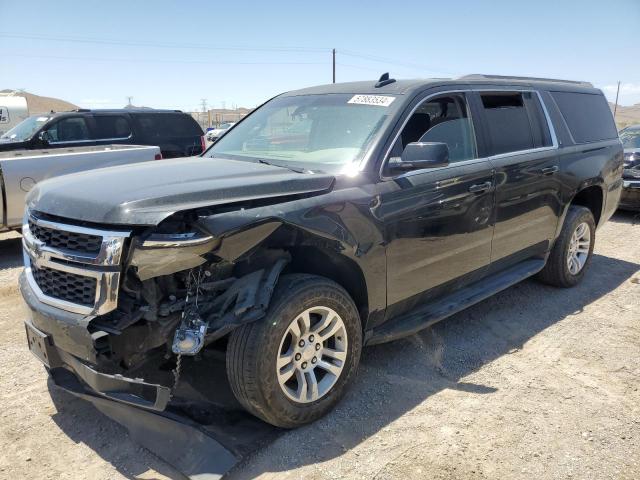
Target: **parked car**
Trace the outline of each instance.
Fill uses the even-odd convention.
[[[11,129],[24,120],[29,116],[28,104],[25,97],[19,96],[14,94],[0,93],[0,135],[2,135],[6,132]]]
[[[206,136],[207,140],[211,142],[215,142],[227,132],[231,128],[236,124],[233,121],[228,123],[224,123],[211,130],[207,131]]]
[[[188,114],[175,110],[131,109],[109,110],[83,110],[55,113],[30,117],[0,137],[0,151],[60,148],[83,146],[118,144],[147,145],[159,146],[164,158],[172,158],[197,155],[205,150],[204,133],[196,121]]]
[[[624,150],[623,190],[619,206],[621,209],[634,210],[640,210],[640,125],[634,125],[625,128],[620,131],[620,137],[622,141]]]
[[[93,169],[153,160],[158,160],[162,158],[159,147],[152,146],[112,145],[106,146],[80,147],[50,150],[39,150],[0,152],[0,196],[3,200],[0,210],[0,232],[15,229],[21,228],[23,218],[26,194],[39,182],[54,177]]]
[[[362,347],[409,336],[532,275],[556,287],[578,286],[589,269],[597,230],[616,210],[622,188],[623,149],[604,95],[589,83],[527,78],[474,75],[453,79],[395,81],[384,75],[379,81],[327,85],[281,94],[258,108],[198,158],[129,165],[125,174],[114,168],[43,181],[30,193],[23,236],[26,265],[19,284],[29,311],[26,323],[30,349],[57,379],[59,371],[77,376],[90,394],[160,412],[177,400],[182,406],[207,399],[196,390],[209,384],[211,372],[192,381],[179,400],[176,386],[194,364],[188,358],[215,349],[226,351],[227,376],[236,399],[251,413],[274,426],[292,428],[314,421],[334,407],[354,380]]]

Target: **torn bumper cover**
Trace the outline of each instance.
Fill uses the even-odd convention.
[[[51,336],[35,327],[32,320],[43,314],[32,310],[32,319],[24,320],[29,350],[52,372],[57,369],[65,369],[71,372],[89,388],[95,394],[120,402],[157,411],[161,411],[165,409],[170,399],[171,393],[168,387],[156,384],[147,383],[140,379],[127,378],[119,374],[112,375],[98,372],[74,356],[58,348],[54,344]]]
[[[126,428],[133,439],[167,462],[188,478],[202,480],[219,479],[245,456],[277,435],[279,430],[216,398],[212,404],[214,411],[209,413],[214,423],[203,424],[170,405],[170,389],[164,385],[149,383],[139,379],[97,372],[90,364],[92,354],[91,337],[86,328],[91,319],[40,304],[22,277],[20,283],[29,311],[25,326],[29,349],[48,369],[53,383],[72,395],[92,403],[99,411]],[[224,390],[224,369],[218,368],[221,378],[212,381],[209,365],[201,365],[207,372],[216,390]],[[201,378],[202,372],[193,372]]]

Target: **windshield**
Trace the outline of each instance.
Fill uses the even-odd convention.
[[[620,133],[620,137],[624,148],[640,148],[640,128],[635,128],[633,129],[627,129]]]
[[[322,170],[340,170],[346,165],[359,161],[389,113],[394,96],[374,96],[343,94],[328,94],[324,95],[306,95],[275,98],[257,110],[231,130],[206,152],[204,156],[271,161],[275,164],[297,166]]]
[[[33,116],[29,117],[1,136],[0,138],[6,141],[16,141],[14,142],[29,140],[51,117],[43,116]]]

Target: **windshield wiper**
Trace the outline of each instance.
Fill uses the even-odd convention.
[[[272,163],[263,159],[258,159],[258,162],[262,164],[278,167],[283,168],[285,168],[297,173],[311,173],[310,171],[305,169],[301,167],[294,167],[286,165],[276,164],[278,163]]]

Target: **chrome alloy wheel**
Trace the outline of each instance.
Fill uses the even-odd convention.
[[[326,395],[335,384],[344,368],[347,355],[348,342],[346,329],[342,319],[332,308],[317,306],[303,311],[291,322],[284,334],[279,346],[276,370],[280,387],[289,399],[299,403],[307,403],[315,401]]]
[[[567,263],[569,271],[572,275],[577,275],[583,268],[589,256],[591,236],[590,226],[585,222],[581,222],[576,228],[570,240],[567,258]]]

